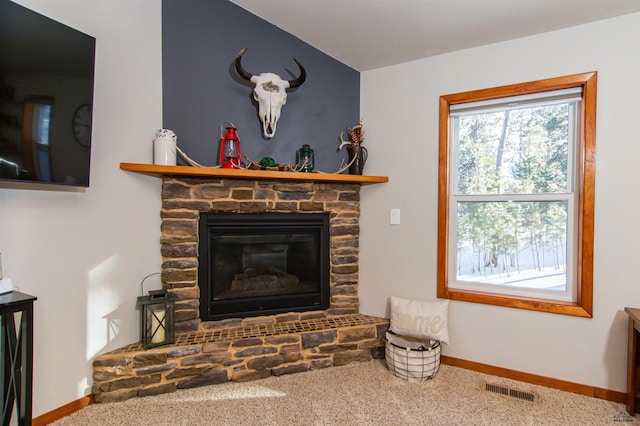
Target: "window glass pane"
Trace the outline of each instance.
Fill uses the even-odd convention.
[[[458,158],[458,194],[550,193],[567,192],[568,184],[567,172],[568,168],[570,127],[570,113],[574,110],[571,103],[565,103],[540,105],[523,108],[489,112],[478,111],[456,117],[453,121],[455,127],[452,133],[457,136]]]
[[[565,291],[567,287],[567,231],[568,205],[566,201],[512,202],[465,202],[457,202],[457,227],[456,276],[458,281],[538,289]]]
[[[32,134],[35,142],[40,144],[47,145],[49,144],[49,131],[50,125],[51,105],[48,104],[36,103],[33,109],[33,125]]]

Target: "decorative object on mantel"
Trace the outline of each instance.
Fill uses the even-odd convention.
[[[177,137],[174,132],[168,129],[158,129],[154,141],[154,165],[176,166],[176,157],[178,152],[190,166],[201,168],[248,169],[254,170],[287,171],[310,173],[315,172],[323,174],[332,174],[315,169],[314,150],[307,144],[303,144],[301,148],[296,151],[296,165],[286,164],[278,164],[270,157],[263,157],[258,163],[245,157],[246,163],[243,165],[240,142],[235,126],[227,121],[226,134],[221,135],[219,155],[220,165],[216,166],[203,166],[192,159],[177,146]],[[362,167],[366,159],[366,149],[362,148],[364,152],[364,158],[360,155],[350,155],[349,162],[345,165],[343,160],[335,174],[340,174],[349,169],[351,174],[362,175]],[[363,132],[361,123],[353,129],[348,128],[351,136],[351,141],[343,141],[341,132],[340,139],[342,143],[338,149],[339,151],[345,143],[360,148]],[[351,171],[354,164],[358,165],[358,173]],[[222,124],[219,131],[222,134]]]
[[[261,166],[268,167],[275,167],[277,164],[273,158],[269,157],[263,157],[259,162]]]
[[[286,102],[287,96],[286,89],[291,89],[296,88],[303,84],[306,78],[306,71],[300,62],[294,57],[293,59],[300,69],[300,76],[293,80],[285,80],[273,73],[262,73],[258,75],[251,74],[244,69],[241,64],[241,59],[248,48],[244,48],[239,51],[234,62],[236,70],[240,77],[253,83],[255,86],[253,90],[253,97],[258,103],[258,113],[262,122],[263,130],[263,134],[266,139],[272,138],[275,133],[278,120],[281,114],[281,108]]]
[[[230,168],[237,169],[242,168],[242,158],[240,141],[236,133],[236,129],[233,125],[226,128],[226,133],[222,136],[220,144],[220,154],[219,152],[220,163],[223,168]]]
[[[338,148],[339,152],[345,144],[347,147],[349,158],[349,174],[362,175],[364,166],[368,156],[368,151],[361,145],[364,141],[364,129],[362,123],[361,119],[355,127],[347,127],[347,131],[351,140],[344,141],[343,136],[343,132],[341,132],[340,137],[341,144]]]
[[[165,290],[152,290],[145,296],[138,296],[137,301],[141,308],[141,340],[144,348],[147,349],[168,344],[174,343],[174,321],[175,301],[177,298],[174,293],[171,293]],[[143,286],[146,279],[155,275],[160,275],[160,273],[153,273],[143,278],[140,285],[141,289],[141,293],[144,293]]]
[[[180,149],[180,147],[177,147],[177,150],[181,157],[191,166],[198,168],[205,168],[210,169],[221,168],[221,166],[220,165],[208,166],[203,165],[198,163],[194,160],[189,157],[185,152]]]
[[[301,149],[296,152],[297,160],[297,164],[278,164],[270,157],[264,157],[258,162],[252,160],[246,156],[244,157],[246,166],[241,167],[241,169],[246,170],[278,171],[283,172],[315,173],[325,175],[338,175],[349,168],[351,162],[345,165],[343,160],[338,171],[334,173],[330,173],[318,170],[315,170],[313,151],[309,145],[304,145]],[[307,156],[307,160],[301,159],[300,155]]]
[[[278,164],[273,158],[269,157],[264,157],[258,162],[253,161],[246,156],[244,158],[247,165],[246,169],[254,170],[277,171],[290,171],[291,169],[290,165],[286,164]]]
[[[177,149],[177,136],[172,130],[166,129],[160,129],[156,131],[155,138],[153,142],[153,146],[154,164],[161,165],[176,165]]]
[[[309,173],[314,171],[315,164],[314,159],[314,152],[312,148],[307,144],[303,144],[301,148],[296,152],[296,166],[295,171],[304,172]]]
[[[215,169],[216,168],[243,168],[241,162],[241,156],[240,143],[235,126],[231,122],[225,121],[220,125],[220,148],[219,155],[221,165],[207,166],[203,165],[190,158],[180,147],[176,146],[177,151],[187,164],[194,167],[201,168]],[[231,126],[227,128],[227,133],[223,136],[222,131],[225,122]],[[239,167],[231,167],[232,162],[228,159],[232,157],[234,166],[237,164]],[[226,161],[223,154],[225,152],[232,155],[227,157]],[[176,165],[175,161],[172,165]],[[154,163],[158,165],[162,163]]]

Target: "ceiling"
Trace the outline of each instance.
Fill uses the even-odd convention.
[[[357,70],[364,71],[458,50],[513,39],[640,11],[640,0],[230,0],[238,5]]]

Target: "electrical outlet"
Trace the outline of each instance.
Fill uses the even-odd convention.
[[[391,209],[390,212],[390,224],[393,225],[399,225],[400,223],[400,209]]]

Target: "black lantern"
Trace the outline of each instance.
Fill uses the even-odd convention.
[[[141,308],[141,338],[144,348],[147,349],[168,344],[174,343],[174,319],[175,301],[177,298],[175,294],[162,290],[149,291],[148,296],[141,296],[136,299]]]

